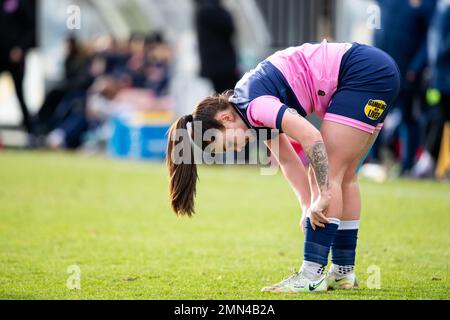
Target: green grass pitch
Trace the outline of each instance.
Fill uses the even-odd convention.
[[[450,299],[449,263],[450,243],[450,185],[446,183],[409,181],[403,180],[379,184],[362,181],[363,213],[357,255],[357,272],[361,289],[305,295],[282,295],[259,292],[262,287],[273,283],[290,274],[292,268],[299,266],[302,250],[303,236],[298,227],[300,211],[293,193],[281,174],[262,177],[256,167],[201,167],[197,203],[197,214],[194,219],[178,218],[170,211],[167,198],[167,179],[165,167],[161,164],[130,162],[78,155],[2,151],[0,155],[0,299]],[[79,265],[81,290],[69,290],[66,285],[71,265]],[[380,267],[381,289],[369,289],[366,282],[372,274],[366,272],[370,266]]]

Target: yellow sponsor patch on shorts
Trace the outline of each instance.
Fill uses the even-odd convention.
[[[369,100],[364,109],[365,114],[369,119],[374,120],[378,120],[386,109],[387,105],[383,100],[371,100],[373,99]]]

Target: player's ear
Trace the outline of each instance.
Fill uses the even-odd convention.
[[[216,117],[216,119],[220,121],[221,123],[225,123],[234,122],[236,118],[232,111],[233,110],[223,110],[225,111],[220,111]]]

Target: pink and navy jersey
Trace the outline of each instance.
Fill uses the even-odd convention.
[[[275,128],[281,130],[282,117],[287,108],[294,108],[303,116],[315,112],[319,117],[323,117],[338,86],[340,66],[343,56],[352,45],[351,43],[329,43],[325,40],[319,44],[307,44],[297,47],[293,47],[277,52],[259,64],[256,68],[245,74],[235,87],[234,94],[230,100],[247,124],[253,128]]]

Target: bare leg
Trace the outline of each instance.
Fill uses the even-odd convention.
[[[355,163],[359,163],[361,156],[369,143],[372,136],[368,133],[355,128],[338,123],[325,120],[322,125],[321,130],[328,156],[329,168],[330,186],[332,197],[327,213],[327,217],[342,218],[343,208],[343,192],[342,185],[346,174],[350,167]]]
[[[354,270],[359,223],[361,212],[361,200],[357,174],[356,171],[360,163],[377,137],[378,132],[372,134],[359,155],[353,161],[348,167],[343,179],[342,184],[343,210],[340,225],[341,231],[338,230],[333,241],[332,248],[332,264],[329,271],[330,279],[335,279],[339,278],[344,281],[338,282],[331,281],[331,287],[336,289],[351,289],[357,286]]]
[[[378,132],[375,132],[370,138],[368,142],[358,157],[353,162],[348,168],[344,176],[342,184],[343,203],[343,207],[342,220],[350,221],[351,220],[359,220],[361,213],[361,199],[359,185],[356,171],[360,163],[378,136]]]

